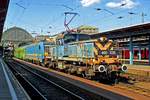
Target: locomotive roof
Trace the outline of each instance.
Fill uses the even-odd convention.
[[[73,33],[69,34],[65,34],[63,38],[65,43],[66,41],[67,43],[70,42],[81,41],[85,40],[89,40],[91,38],[90,35],[86,34],[76,33]]]
[[[50,45],[50,42],[40,41],[42,42],[33,43],[22,46],[18,47],[21,48],[25,48],[29,46],[36,45],[42,43],[45,45]]]

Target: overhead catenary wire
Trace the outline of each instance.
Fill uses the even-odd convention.
[[[48,6],[61,7],[68,11],[73,11],[78,12],[75,10],[85,9],[87,8],[84,8],[80,5],[77,4],[77,5],[73,7],[68,4],[54,3],[46,3],[44,2],[40,3],[38,2],[33,4],[32,2],[31,6],[37,5],[40,6]],[[122,13],[127,13],[123,11],[127,9],[124,9],[115,13],[113,10],[113,13],[110,9],[110,12],[108,8],[108,12],[106,8],[106,10],[105,11],[109,13],[108,14],[110,15],[103,16],[99,18],[100,20],[100,22],[107,21],[111,21],[108,19],[112,17],[116,18],[115,17],[119,19],[127,18],[126,17],[126,15],[122,16],[123,15],[118,15]],[[59,14],[57,18],[56,15],[52,21],[46,21],[49,23],[45,25],[42,25],[43,29],[44,28],[48,26],[52,26],[52,30],[56,28],[57,26],[60,27],[61,27],[60,23],[59,25],[55,25],[56,23],[58,24],[57,22],[62,20],[63,18],[61,17],[62,15],[59,16]],[[17,3],[16,5],[21,8],[23,9],[27,9],[26,5],[25,7],[24,5],[23,0],[20,0],[23,2],[17,2]],[[18,15],[20,16],[16,18],[20,19],[19,20],[23,18],[22,17],[24,14],[26,10],[22,10],[22,13]],[[94,19],[88,19],[87,24],[91,22],[89,22],[90,20],[94,23],[95,21],[92,20]],[[125,6],[126,4],[127,3],[123,3],[119,6]],[[84,18],[80,20],[85,20]],[[63,26],[63,21],[62,23],[62,28]],[[144,19],[145,21],[145,17],[144,15]],[[18,25],[18,21],[16,22]],[[62,14],[64,11],[63,9]],[[58,13],[57,11],[56,13]],[[82,13],[81,14],[82,16]],[[19,22],[20,24],[20,21]]]
[[[26,7],[25,7],[23,3],[25,3],[21,0],[18,2],[13,2],[10,4],[14,5],[15,8],[18,7],[20,8],[16,10],[18,10],[18,12],[14,12],[18,14],[13,15],[12,18],[13,18],[11,22],[10,20],[11,24],[14,24],[14,26],[17,26],[18,23],[20,23],[20,19],[22,18],[24,14],[26,9],[28,8]],[[19,10],[21,11],[19,14]],[[29,0],[25,0],[27,1]],[[23,4],[20,4],[21,3]]]
[[[26,9],[26,8],[18,3],[16,3],[16,5],[24,9]]]
[[[17,3],[16,4],[17,6],[23,9],[21,13],[20,14],[20,15],[17,19],[17,23],[15,24],[18,24],[23,16],[25,12],[25,11],[27,8]]]

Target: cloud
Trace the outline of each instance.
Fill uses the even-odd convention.
[[[119,2],[109,2],[105,5],[108,7],[113,8],[121,8],[130,9],[138,5],[138,3],[133,1],[134,0],[122,0]]]
[[[89,6],[100,2],[102,0],[82,0],[80,1],[83,7],[89,7]]]

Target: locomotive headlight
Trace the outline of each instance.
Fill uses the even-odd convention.
[[[100,65],[98,68],[98,71],[101,72],[105,72],[106,70],[105,66],[104,65]]]
[[[121,70],[125,72],[126,70],[127,72],[127,66],[123,65],[122,64]]]

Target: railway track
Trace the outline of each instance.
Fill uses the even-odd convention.
[[[7,63],[9,67],[15,75],[16,77],[26,90],[28,94],[29,94],[32,99],[38,99],[36,98],[43,100],[48,100],[46,99],[55,100],[89,100],[106,100],[108,99],[101,96],[97,95],[93,93],[91,93],[85,90],[71,84],[63,81],[54,77],[47,75],[47,74],[40,71],[36,69],[32,68],[27,65],[18,63],[19,62],[13,61],[9,61],[5,62]]]
[[[50,74],[45,71],[49,69],[45,68],[42,68],[44,67],[38,68],[38,66],[36,65],[23,62],[18,61],[20,60],[15,60],[13,61],[16,65],[17,61],[19,65],[20,63],[23,66],[28,68],[37,73],[41,75],[47,79],[53,80],[54,81],[61,86],[66,88],[72,92],[76,94],[82,94],[82,96],[80,96],[87,100],[104,100],[108,98],[107,96],[98,95],[98,96],[94,94],[93,93],[95,92],[91,92],[91,93],[88,91],[82,89],[78,87],[77,88],[78,84],[77,86],[71,85],[70,84],[70,80],[69,83],[64,82],[66,83],[62,82],[64,81],[60,81],[61,78],[57,79],[56,77],[54,78],[55,75],[50,76],[52,75],[51,74],[49,75]],[[138,95],[133,97],[135,98],[138,98],[139,100],[139,94],[140,94],[149,98],[150,97],[149,94],[150,93],[149,90],[144,88],[138,87],[133,84],[128,84],[120,82],[122,83],[119,84],[111,87],[114,88],[119,89],[119,91],[122,90],[130,91],[128,92],[132,94],[129,95],[137,94]],[[65,82],[67,80],[65,78],[65,80],[63,79]],[[105,95],[106,93],[107,95],[107,93],[103,91]],[[117,97],[116,95],[115,99]],[[97,84],[99,83],[94,83]],[[42,69],[44,70],[41,70]],[[44,72],[41,72],[42,71]],[[72,81],[71,83],[72,84]],[[85,93],[87,94],[84,94]]]

